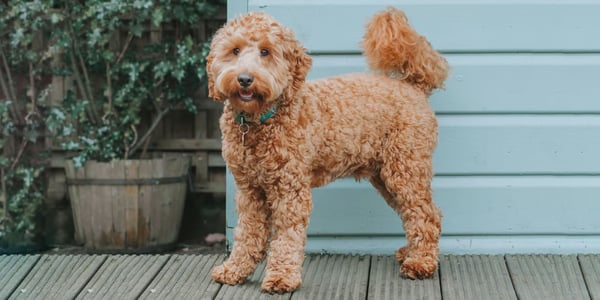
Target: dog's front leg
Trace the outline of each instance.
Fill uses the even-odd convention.
[[[247,277],[253,273],[257,265],[262,261],[266,254],[266,249],[270,231],[270,225],[269,218],[270,212],[265,201],[263,192],[259,190],[250,189],[239,191],[236,196],[236,207],[238,214],[238,223],[234,232],[234,242],[231,254],[225,262],[212,270],[212,276],[215,281],[227,284],[234,285],[244,283]]]
[[[271,293],[281,293],[293,291],[302,284],[301,274],[304,257],[304,250],[306,242],[306,232],[312,207],[311,190],[309,184],[295,183],[281,184],[273,188],[267,195],[268,202],[270,203],[272,215],[272,224],[274,231],[274,235],[270,245],[270,250],[262,286],[263,291]]]

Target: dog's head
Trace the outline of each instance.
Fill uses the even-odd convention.
[[[262,113],[272,108],[277,100],[290,101],[303,83],[312,63],[311,57],[306,54],[304,49],[291,30],[281,25],[267,14],[254,12],[237,18],[230,21],[217,31],[213,38],[207,60],[207,67],[209,96],[218,101],[224,101],[228,99],[234,109],[249,113]]]

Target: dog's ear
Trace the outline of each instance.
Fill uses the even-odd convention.
[[[312,58],[306,53],[306,49],[302,46],[300,42],[294,38],[294,34],[291,30],[287,30],[286,35],[288,42],[286,54],[286,59],[289,63],[290,79],[289,86],[286,95],[288,98],[292,98],[305,81],[308,73],[312,65]]]
[[[216,90],[214,82],[215,78],[215,75],[212,70],[212,66],[214,59],[214,51],[219,32],[217,32],[211,43],[210,48],[209,54],[207,55],[206,62],[206,72],[208,80],[208,96],[213,99],[217,101],[222,102],[225,100],[221,94]]]
[[[293,78],[293,88],[297,91],[305,81],[307,75],[312,65],[312,58],[306,53],[306,49],[300,45],[294,50],[295,66],[293,66],[291,71]]]

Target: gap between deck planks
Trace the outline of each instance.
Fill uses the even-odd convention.
[[[399,272],[399,265],[392,256],[314,255],[307,256],[303,268],[303,286],[295,292],[282,295],[263,294],[260,289],[265,263],[261,264],[244,285],[238,286],[221,285],[212,281],[209,270],[225,258],[224,254],[197,255],[185,254],[150,255],[45,255],[0,255],[0,299],[377,299],[594,299],[600,299],[600,255],[508,255],[504,256],[474,255],[463,256],[445,255],[440,256],[440,268],[433,278],[422,280],[411,280],[402,277]]]

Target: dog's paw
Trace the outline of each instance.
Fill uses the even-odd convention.
[[[278,274],[266,275],[264,279],[262,284],[261,289],[265,292],[273,294],[279,294],[293,291],[300,287],[302,283],[301,274],[290,273],[288,274]]]
[[[246,276],[241,275],[237,269],[238,268],[227,266],[226,263],[220,265],[213,268],[211,274],[212,278],[216,281],[220,283],[231,285],[237,285],[242,284],[246,281]]]
[[[437,268],[438,264],[437,260],[435,258],[426,256],[424,257],[406,257],[403,261],[401,265],[400,272],[407,277],[414,279],[422,279],[432,277]]]
[[[405,246],[398,249],[395,254],[396,260],[401,263],[408,257],[409,251],[408,246]]]

